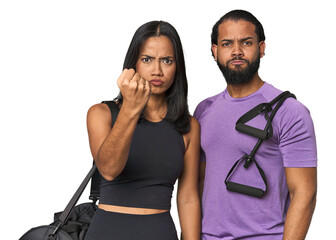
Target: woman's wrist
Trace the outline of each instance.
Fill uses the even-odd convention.
[[[140,116],[142,109],[137,108],[133,107],[130,106],[125,103],[123,103],[120,109],[120,113],[118,114],[121,114],[125,116],[129,119],[134,119],[138,120]]]

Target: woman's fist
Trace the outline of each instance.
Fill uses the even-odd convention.
[[[150,97],[151,92],[151,88],[149,82],[133,70],[135,69],[124,69],[122,73],[119,77],[117,81],[118,86],[123,97],[123,107],[136,111],[139,115],[143,109],[146,105]]]

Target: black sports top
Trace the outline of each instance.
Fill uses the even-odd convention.
[[[128,159],[124,169],[118,177],[111,181],[107,181],[102,177],[100,185],[100,199],[99,203],[121,206],[132,207],[160,209],[170,210],[173,186],[183,169],[183,159],[185,148],[183,137],[175,129],[172,124],[164,119],[160,122],[151,122],[145,119],[138,122],[132,140]],[[109,105],[112,102],[104,102]]]

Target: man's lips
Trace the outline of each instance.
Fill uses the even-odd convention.
[[[241,65],[245,63],[245,61],[241,60],[234,60],[230,61],[230,64],[235,65]]]

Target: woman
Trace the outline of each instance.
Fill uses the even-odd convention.
[[[179,36],[173,26],[166,22],[160,21],[152,21],[141,26],[134,34],[124,62],[124,69],[117,82],[120,89],[120,93],[116,100],[119,110],[115,123],[111,129],[112,119],[116,116],[111,116],[111,112],[106,104],[98,104],[91,107],[88,112],[87,121],[90,147],[97,166],[103,178],[101,183],[99,208],[92,221],[85,240],[103,240],[107,239],[120,240],[177,240],[176,230],[169,211],[174,182],[178,179],[177,202],[183,240],[200,240],[200,203],[197,190],[199,159],[199,126],[197,121],[189,115],[187,101],[187,83],[183,52]]]

